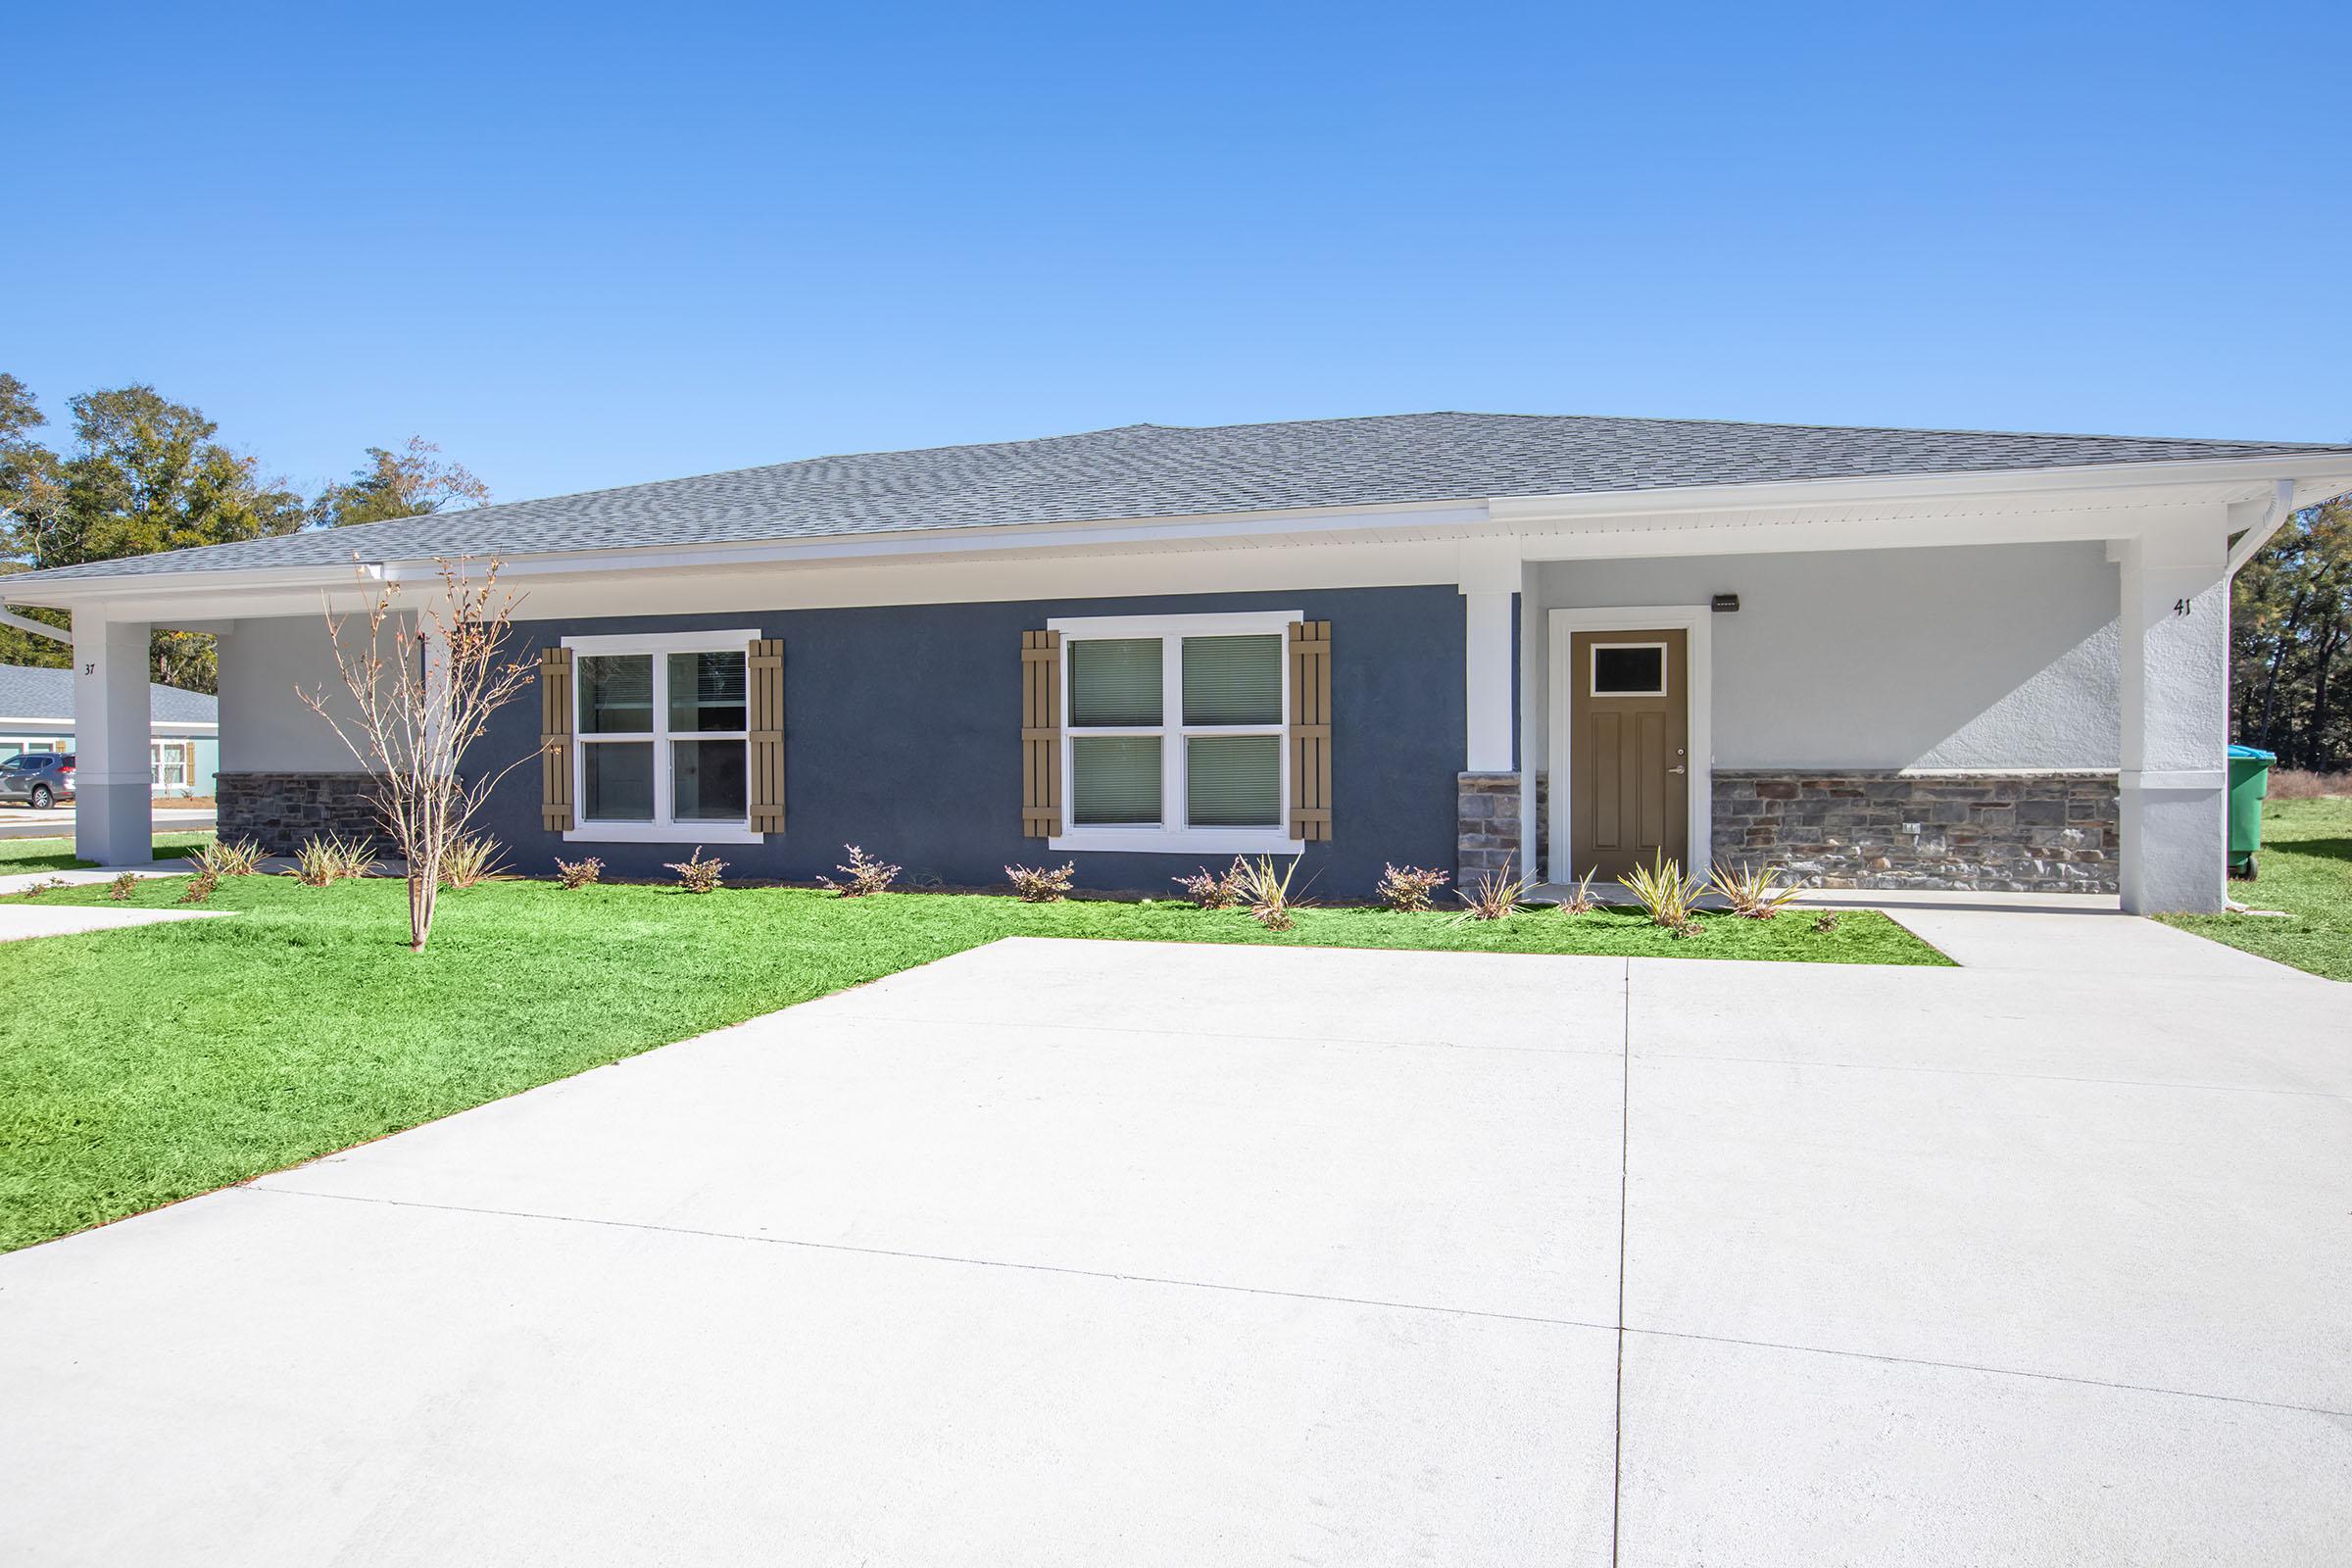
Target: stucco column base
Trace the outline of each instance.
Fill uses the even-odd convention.
[[[2226,841],[2226,790],[2223,778],[2185,780],[2126,770],[2119,778],[2119,825],[2123,842],[2136,851],[2124,856],[2119,869],[2122,907],[2131,914],[2220,912],[2225,903],[2222,870]]]

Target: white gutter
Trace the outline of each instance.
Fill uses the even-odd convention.
[[[70,632],[46,623],[10,612],[4,609],[0,609],[0,625],[69,644],[73,641]]]
[[[2273,499],[2263,516],[2242,534],[2228,555],[2225,576],[2231,577],[2257,553],[2263,548],[2284,523],[2294,510],[2293,503],[2296,487],[2291,480],[2281,479],[2275,482]]]

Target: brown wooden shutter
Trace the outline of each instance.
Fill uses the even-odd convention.
[[[748,747],[749,827],[757,833],[781,833],[785,825],[783,640],[761,639],[750,642],[748,662]]]
[[[1062,833],[1060,744],[1062,731],[1061,638],[1057,631],[1027,631],[1022,634],[1022,685],[1023,689],[1022,741],[1023,774],[1022,835],[1031,838],[1049,838]]]
[[[1291,712],[1288,732],[1291,751],[1291,792],[1290,832],[1303,841],[1331,841],[1333,833],[1331,746],[1330,623],[1326,621],[1292,622],[1288,628],[1291,668]]]
[[[575,828],[572,753],[574,743],[573,658],[569,648],[554,647],[541,650],[538,670],[541,700],[542,792],[542,826],[553,832]]]

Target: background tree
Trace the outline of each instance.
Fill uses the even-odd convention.
[[[367,449],[367,461],[347,482],[331,485],[312,505],[312,520],[319,525],[344,526],[429,514],[487,503],[488,487],[461,465],[439,461],[439,446],[413,435],[398,454],[376,446]]]
[[[172,402],[146,384],[98,390],[69,400],[73,441],[62,455],[32,434],[47,422],[29,387],[0,371],[0,574],[284,534],[306,526],[379,520],[485,502],[487,489],[461,466],[440,462],[437,447],[414,436],[400,453],[374,447],[349,482],[328,485],[308,502],[282,480],[264,476],[258,462],[216,441],[217,424],[192,406]],[[201,691],[218,690],[215,639],[198,633],[160,629],[151,640],[151,673],[159,682]],[[0,662],[61,667],[71,663],[69,645],[0,626]],[[58,612],[27,610],[25,614],[66,628],[69,617]]]
[[[2274,539],[2241,569],[2232,591],[2232,728],[2237,741],[2278,753],[2281,765],[2332,772],[2352,765],[2352,505],[2341,499],[2294,514]]]

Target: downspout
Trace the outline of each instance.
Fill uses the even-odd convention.
[[[2231,547],[2227,558],[2225,577],[2230,578],[2275,536],[2293,511],[2294,482],[2286,478],[2275,482],[2273,499],[2262,518],[2240,535],[2235,545]]]

